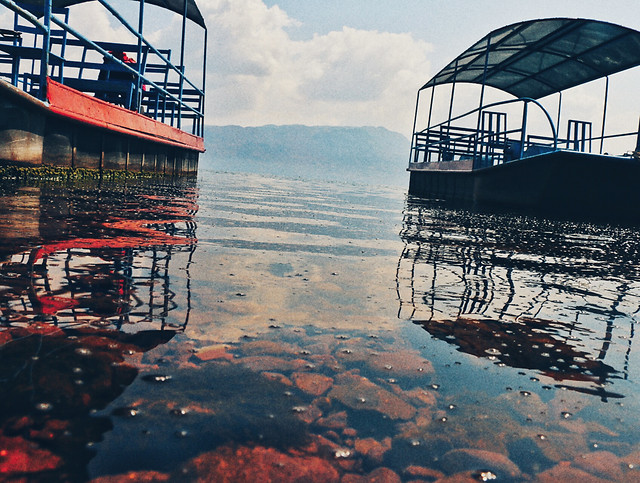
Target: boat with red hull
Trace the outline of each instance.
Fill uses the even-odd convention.
[[[492,32],[461,54],[426,83],[418,92],[409,167],[410,178],[409,193],[418,197],[470,201],[480,205],[499,205],[505,207],[584,216],[610,217],[640,220],[640,142],[635,113],[630,126],[615,132],[607,128],[607,120],[619,126],[624,117],[608,113],[610,76],[640,65],[640,32],[621,26],[595,20],[559,18],[524,21]],[[569,117],[563,112],[563,92],[596,87],[603,84],[602,112],[596,119]],[[470,98],[465,88],[474,87],[479,94],[479,106],[460,115],[454,114],[454,98]],[[441,122],[433,122],[438,104],[435,92],[446,85],[449,89],[448,113]],[[593,112],[582,91],[578,91],[578,116],[592,116]],[[428,111],[420,112],[420,94],[431,90]],[[426,117],[427,128],[416,129],[419,119]],[[621,147],[622,154],[612,156],[608,151]],[[556,102],[558,111],[551,114],[549,104]],[[489,92],[496,100],[486,102]],[[560,125],[565,123],[567,131],[560,131]],[[439,110],[444,111],[447,107],[442,103]]]
[[[69,7],[89,0],[26,0],[22,3],[0,0],[0,9],[13,13],[13,24],[0,30],[0,165],[31,166],[51,166],[155,172],[169,174],[187,174],[197,172],[199,154],[204,152],[204,92],[206,64],[206,27],[201,13],[193,0],[139,0],[138,28],[132,27],[117,10],[104,0],[93,0],[107,10],[128,32],[128,41],[118,42],[88,39],[69,24]],[[155,47],[142,35],[146,3],[157,6],[181,16],[182,30],[180,38],[175,39],[180,46],[179,63],[171,62],[171,49]],[[198,82],[187,78],[185,64],[186,28],[188,22],[202,28],[202,64],[194,68],[203,72]]]

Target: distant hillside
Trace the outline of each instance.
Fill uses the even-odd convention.
[[[313,127],[297,125],[278,126],[270,125],[259,127],[219,126],[207,126],[205,132],[207,151],[201,159],[201,166],[225,171],[254,172],[288,177],[356,182],[368,184],[392,184],[404,186],[408,184],[408,176],[405,170],[408,158],[410,143],[403,135],[378,127]]]

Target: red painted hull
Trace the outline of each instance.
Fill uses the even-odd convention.
[[[147,140],[199,152],[205,151],[203,138],[185,132],[179,129],[149,118],[141,114],[101,100],[47,78],[47,99],[49,104],[48,109],[53,113],[74,121]]]

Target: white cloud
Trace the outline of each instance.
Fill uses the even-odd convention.
[[[209,31],[209,59],[207,122],[214,124],[260,125],[265,124],[352,125],[381,125],[408,135],[412,124],[416,90],[428,77],[430,69],[427,57],[431,45],[415,39],[411,35],[359,30],[349,27],[307,40],[293,40],[286,30],[298,23],[277,7],[268,8],[259,0],[214,0],[202,4]]]

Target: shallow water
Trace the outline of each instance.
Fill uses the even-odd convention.
[[[488,213],[406,198],[403,189],[201,171],[199,180],[164,183],[5,185],[0,213],[0,388],[0,480],[83,481],[114,475],[144,481],[227,479],[231,481],[358,481],[359,476],[407,481],[434,481],[455,475],[458,480],[563,481],[595,477],[616,482],[640,479],[638,352],[634,347],[635,324],[640,313],[639,230],[631,227],[561,221],[507,213]]]

